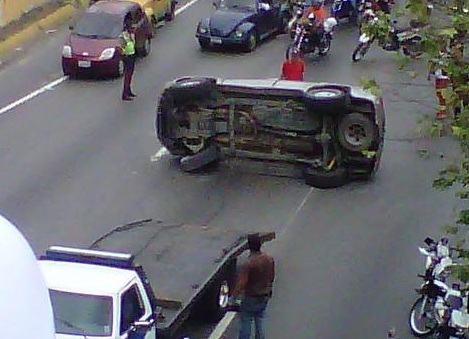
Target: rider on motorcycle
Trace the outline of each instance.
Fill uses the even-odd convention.
[[[310,7],[305,11],[304,16],[305,18],[309,18],[310,14],[314,14],[315,21],[317,26],[322,25],[323,25],[327,17],[327,13],[325,7],[324,9],[324,4],[323,0],[313,0]]]

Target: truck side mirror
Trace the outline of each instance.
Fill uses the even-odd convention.
[[[135,320],[134,325],[137,329],[142,328],[148,328],[152,326],[154,324],[155,320],[153,318],[148,320],[142,321],[136,321]]]

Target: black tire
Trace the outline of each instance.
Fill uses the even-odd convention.
[[[194,102],[204,100],[213,97],[213,94],[216,89],[216,79],[212,78],[190,77],[185,78],[176,79],[170,87],[165,90],[165,94],[169,95],[173,98],[173,102],[174,107],[182,106],[185,105],[189,102]]]
[[[245,51],[249,53],[254,51],[257,47],[257,41],[258,43],[257,35],[254,29],[248,34],[247,41],[247,42],[245,46]]]
[[[231,293],[232,289],[234,288],[236,276],[236,260],[229,262],[220,276],[214,280],[206,293],[202,298],[200,305],[199,303],[200,312],[196,312],[202,321],[210,323],[216,323],[223,317],[227,310],[228,304],[228,297]]]
[[[122,77],[124,74],[124,63],[122,59],[123,58],[120,58],[116,67],[115,76],[118,78]]]
[[[307,91],[307,103],[315,110],[319,110],[324,113],[334,113],[338,114],[347,106],[350,101],[350,94],[348,91],[337,88],[324,87],[326,88],[317,88]]]
[[[306,184],[318,188],[323,189],[336,188],[345,185],[348,181],[348,177],[347,170],[343,167],[339,167],[332,169],[328,171],[324,169],[316,168],[310,166],[305,169],[304,173],[304,177]]]
[[[365,55],[367,52],[369,48],[369,45],[365,43],[359,43],[355,49],[352,54],[352,60],[353,62],[357,62],[361,60]]]
[[[435,331],[436,327],[436,321],[434,326],[429,326],[429,327],[425,329],[421,329],[417,328],[417,326],[415,322],[415,318],[418,307],[419,307],[426,297],[427,296],[420,296],[414,303],[411,308],[408,321],[410,329],[413,335],[420,338],[425,337],[432,335]]]
[[[175,12],[176,2],[172,1],[171,2],[169,10],[165,15],[164,20],[168,22],[170,22],[174,20],[175,18]]]
[[[416,37],[412,39],[404,46],[402,48],[404,55],[408,56],[412,58],[416,58],[420,57],[423,53],[421,42],[422,39],[420,37]]]
[[[139,56],[144,57],[148,56],[151,51],[151,39],[149,38],[145,39],[145,40],[143,45],[139,51]]]
[[[324,39],[325,39],[325,46],[319,48],[318,55],[323,56],[327,54],[330,51],[331,47],[331,41],[330,37],[326,35]]]
[[[202,51],[207,50],[209,50],[211,46],[210,47],[210,42],[206,39],[199,38],[198,40],[200,47]]]
[[[338,129],[337,133],[339,142],[344,149],[353,152],[358,152],[368,150],[375,140],[377,135],[377,126],[367,117],[360,113],[351,113],[343,116],[338,125]]]
[[[283,34],[287,33],[288,29],[288,24],[290,19],[287,14],[288,13],[283,13],[281,16],[280,25],[277,31],[277,34]]]

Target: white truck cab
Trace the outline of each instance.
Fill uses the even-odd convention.
[[[156,337],[154,322],[154,313],[148,296],[141,280],[131,263],[132,255],[99,251],[77,249],[53,246],[39,262],[49,290],[53,309],[57,339],[88,338],[110,338],[114,339],[143,338],[147,339]]]

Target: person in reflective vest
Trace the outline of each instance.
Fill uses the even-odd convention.
[[[125,24],[123,33],[120,36],[122,52],[122,56],[124,64],[124,79],[122,95],[122,100],[128,101],[134,99],[132,98],[137,96],[132,92],[131,88],[131,84],[135,66],[136,55],[135,48],[135,36],[132,32],[132,26],[130,21],[126,21]]]

